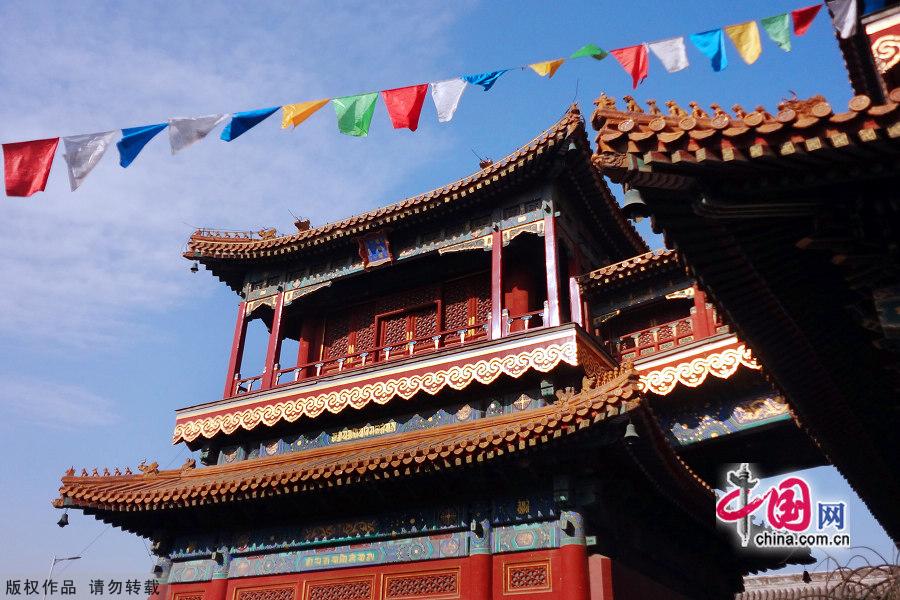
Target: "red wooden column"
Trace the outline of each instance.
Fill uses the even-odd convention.
[[[588,561],[583,519],[582,515],[575,511],[562,511],[560,516],[562,527],[560,542],[562,591],[559,597],[564,600],[589,600],[590,594],[590,585],[588,569]]]
[[[585,302],[581,294],[580,288],[577,282],[576,278],[581,272],[581,253],[577,245],[573,241],[572,245],[574,249],[569,261],[569,267],[568,272],[571,274],[568,281],[569,288],[570,312],[571,322],[575,323],[586,328],[585,319],[587,312],[585,309]]]
[[[498,229],[492,232],[491,261],[491,312],[490,335],[491,339],[497,339],[501,337],[503,329],[502,324],[502,307],[503,293],[502,270],[502,232]]]
[[[209,583],[204,596],[204,600],[226,600],[228,584],[228,579],[224,578],[214,578]]]
[[[227,398],[233,395],[235,383],[235,379],[240,369],[244,347],[247,325],[245,313],[246,306],[246,302],[242,300],[238,306],[238,311],[229,363],[224,390],[223,398]]]
[[[710,316],[707,310],[705,293],[696,285],[694,285],[694,313],[692,316],[692,327],[694,340],[698,340],[713,335],[715,329],[710,327]]]
[[[298,366],[311,362],[313,359],[313,348],[315,341],[316,322],[310,317],[304,317],[301,326],[299,337],[297,363]],[[298,379],[302,379],[308,375],[307,369],[302,369],[299,374]]]
[[[284,298],[284,291],[279,291],[277,296],[273,319],[267,350],[264,375],[262,379],[261,388],[264,389],[270,388],[274,385],[275,379],[275,366],[279,356],[282,342],[281,330],[281,326]]]
[[[559,261],[557,247],[556,219],[552,206],[550,212],[544,216],[545,264],[546,268],[547,294],[549,311],[547,326],[555,326],[560,324],[560,302]]]
[[[492,542],[492,526],[489,519],[478,520],[478,529],[470,539],[470,553],[469,560],[471,584],[470,592],[466,597],[475,600],[491,600],[493,596],[493,569]]]

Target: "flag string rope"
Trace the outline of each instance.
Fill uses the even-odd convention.
[[[649,75],[649,54],[653,54],[670,74],[689,67],[685,36],[676,36],[607,51],[593,44],[586,44],[568,57],[541,61],[524,65],[361,94],[326,98],[243,111],[186,118],[169,118],[166,122],[95,133],[3,144],[6,196],[30,196],[45,189],[56,151],[62,139],[71,190],[76,191],[114,142],[118,150],[120,167],[129,167],[152,138],[167,128],[173,155],[201,140],[224,123],[220,139],[231,142],[278,111],[282,110],[282,128],[296,127],[330,102],[334,106],[339,132],[358,137],[367,136],[380,94],[394,128],[416,130],[429,86],[439,123],[452,120],[464,91],[471,84],[488,91],[508,71],[532,69],[538,76],[551,78],[566,61],[588,57],[601,60],[611,55],[632,79],[634,89]],[[760,23],[770,40],[784,51],[791,51],[791,37],[805,34],[822,7],[827,6],[838,34],[844,39],[854,34],[857,20],[856,0],[825,0],[824,4],[816,4],[761,19]],[[725,37],[729,38],[745,63],[753,64],[762,52],[761,38],[756,20],[691,34],[688,38],[696,49],[708,59],[714,71],[722,71],[728,64]]]

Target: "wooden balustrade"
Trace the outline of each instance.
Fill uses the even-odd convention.
[[[636,360],[655,353],[671,349],[696,340],[692,317],[686,317],[626,334],[611,341],[613,353],[621,360]]]
[[[411,356],[429,353],[445,348],[464,345],[473,341],[487,338],[490,324],[486,321],[462,328],[444,331],[431,335],[413,339],[397,344],[385,345],[367,350],[328,359],[319,360],[283,369],[276,369],[273,381],[274,386],[285,385],[307,379],[311,379],[386,362],[397,360]]]

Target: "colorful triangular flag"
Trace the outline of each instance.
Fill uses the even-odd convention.
[[[632,76],[633,88],[635,88],[647,77],[649,69],[648,50],[646,44],[641,44],[633,46],[609,51],[616,59],[626,72]]]
[[[725,27],[725,32],[734,44],[745,63],[752,64],[758,59],[761,53],[761,43],[758,26],[754,20],[739,24]]]
[[[462,95],[468,84],[464,79],[458,78],[431,83],[432,88],[431,93],[438,117],[438,122],[448,122],[452,119]]]
[[[27,197],[39,191],[44,191],[59,141],[59,137],[47,139],[3,144],[5,179],[6,192],[8,196]]]
[[[568,58],[573,59],[584,57],[591,57],[597,60],[601,60],[610,54],[598,46],[591,44],[587,44],[583,46]]]
[[[783,13],[781,14],[772,16],[761,19],[761,23],[769,38],[779,46],[784,51],[791,51],[791,37],[790,33],[791,29],[789,13]]]
[[[826,0],[826,3],[831,13],[834,26],[839,33],[840,37],[844,39],[851,37],[856,33],[857,21],[857,4],[856,0]]]
[[[266,108],[248,111],[238,112],[233,114],[231,119],[220,135],[220,139],[228,142],[232,141],[270,116],[280,108],[280,106],[276,106]]]
[[[340,132],[348,135],[360,137],[367,136],[378,97],[377,91],[372,93],[336,98],[332,99],[338,121],[338,125]]]
[[[717,72],[724,70],[728,64],[724,40],[724,35],[722,29],[716,29],[694,34],[691,34],[690,38],[693,44],[706,56],[710,59],[713,70]]]
[[[650,50],[658,58],[669,73],[673,73],[687,68],[689,64],[683,36],[668,39],[655,42],[648,44]]]
[[[405,128],[416,131],[428,87],[427,83],[418,85],[381,91],[382,96],[394,129]]]
[[[120,155],[120,166],[127,168],[136,158],[146,144],[151,140],[160,132],[167,127],[167,123],[153,125],[129,128],[122,129],[122,137],[117,144]]]
[[[472,74],[463,76],[464,80],[471,84],[481,86],[485,91],[489,91],[500,77],[508,71],[508,69],[501,70],[476,74]]]
[[[168,120],[170,146],[173,155],[206,137],[214,128],[228,119],[229,114],[216,114],[190,118],[174,118]]]
[[[321,99],[319,100],[309,101],[282,106],[282,128],[286,128],[290,126],[296,127],[329,102],[329,99]]]
[[[71,191],[75,191],[99,162],[120,131],[116,130],[107,132],[64,137],[63,141],[65,150],[64,157],[67,163]]]
[[[553,60],[540,62],[528,65],[534,72],[543,77],[548,75],[551,79],[553,76],[563,63],[564,59]]]
[[[802,8],[793,10],[791,14],[793,25],[794,34],[798,36],[805,34],[822,7],[822,3]]]

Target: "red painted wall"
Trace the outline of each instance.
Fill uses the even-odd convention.
[[[466,599],[482,600],[509,597],[518,600],[554,600],[566,598],[560,549],[492,555],[476,555],[462,559],[450,559],[309,572],[298,574],[245,578],[165,586],[159,597],[168,600],[252,600],[263,597],[261,593],[284,590],[278,598],[307,600],[311,597],[342,598],[368,598],[372,600],[399,600],[410,598],[437,600]]]

